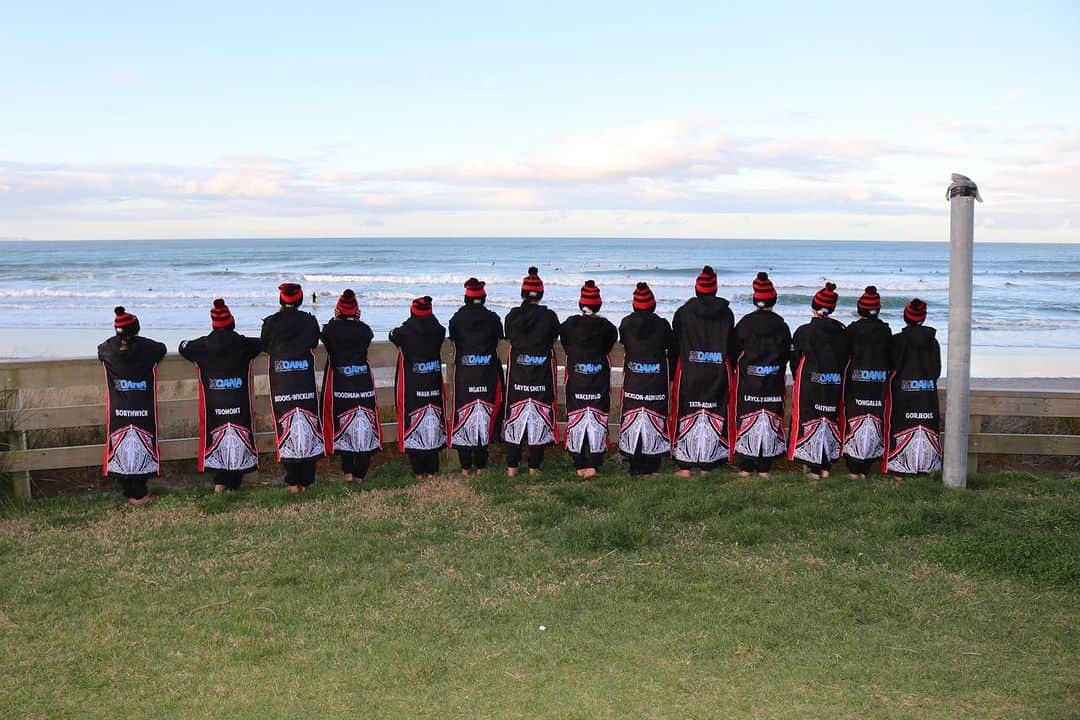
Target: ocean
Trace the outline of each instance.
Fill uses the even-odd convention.
[[[519,284],[529,265],[537,264],[546,287],[545,303],[563,317],[576,312],[581,282],[593,278],[602,289],[604,314],[616,321],[629,311],[634,283],[646,280],[658,298],[658,312],[668,318],[693,291],[693,281],[704,263],[712,264],[719,276],[720,294],[730,299],[737,317],[751,310],[751,280],[759,269],[767,271],[780,292],[777,309],[793,329],[809,319],[809,299],[826,279],[837,283],[840,301],[835,317],[844,322],[854,319],[856,299],[866,284],[876,284],[883,298],[882,317],[896,329],[902,327],[902,308],[909,299],[919,296],[930,304],[927,324],[937,327],[944,348],[947,339],[948,243],[748,240],[480,238],[306,239],[267,239],[0,243],[0,359],[91,357],[98,342],[110,335],[114,305],[122,305],[140,317],[144,335],[175,345],[209,330],[208,310],[214,297],[225,297],[241,332],[257,335],[262,318],[277,308],[277,284],[288,280],[303,284],[307,297],[304,307],[323,321],[331,316],[337,295],[347,286],[357,291],[364,319],[375,329],[377,341],[406,317],[412,297],[432,295],[436,315],[445,323],[461,302],[463,281],[472,274],[487,282],[490,307],[503,314],[520,301]],[[975,247],[973,373],[978,376],[1056,377],[1080,375],[1080,245],[984,244]]]

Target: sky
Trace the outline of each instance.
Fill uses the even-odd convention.
[[[604,236],[944,240],[949,236],[945,190],[954,171],[973,177],[986,200],[975,211],[978,241],[1080,242],[1080,3],[654,2],[252,3],[191,0],[185,3],[13,2],[0,11],[0,238],[59,239],[378,236]]]

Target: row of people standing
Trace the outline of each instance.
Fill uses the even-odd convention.
[[[418,477],[436,474],[440,448],[455,447],[465,473],[486,467],[488,444],[500,437],[506,443],[508,475],[516,475],[523,457],[532,473],[540,468],[545,446],[558,442],[554,342],[560,338],[566,353],[566,446],[581,477],[593,476],[606,455],[610,406],[610,349],[620,340],[625,348],[619,451],[628,458],[630,474],[654,473],[669,453],[683,476],[735,459],[743,474],[767,474],[775,456],[804,461],[812,476],[821,476],[842,453],[853,477],[862,476],[884,454],[883,470],[906,474],[930,471],[939,466],[936,383],[941,363],[933,329],[922,327],[926,304],[914,299],[905,310],[906,329],[894,337],[878,316],[881,300],[872,286],[859,299],[860,320],[846,328],[830,317],[838,297],[830,282],[812,298],[812,321],[792,334],[773,309],[778,295],[765,272],[753,280],[755,310],[736,323],[728,301],[717,296],[716,273],[707,265],[695,281],[695,295],[676,311],[672,325],[655,313],[655,298],[646,283],[637,283],[631,312],[617,328],[600,315],[600,290],[592,280],[582,286],[578,314],[560,323],[554,312],[540,304],[545,290],[536,268],[530,268],[521,288],[522,304],[509,312],[505,325],[485,306],[485,283],[471,277],[465,284],[464,304],[448,323],[455,348],[455,382],[449,421],[444,418],[441,348],[447,332],[433,315],[430,296],[413,300],[409,319],[388,336],[400,350],[395,379],[399,442]],[[332,319],[320,330],[314,316],[299,310],[305,295],[299,285],[285,283],[279,289],[280,311],[265,319],[259,340],[239,335],[225,302],[216,300],[211,311],[212,333],[180,345],[180,353],[197,366],[200,385],[200,470],[215,470],[215,490],[233,489],[258,462],[251,416],[250,360],[267,351],[278,457],[290,492],[303,492],[313,481],[317,457],[340,453],[346,480],[363,478],[382,441],[373,377],[366,356],[374,334],[361,319],[354,292],[344,291]],[[109,377],[109,431],[104,471],[120,478],[133,504],[147,499],[146,479],[160,469],[152,375],[166,348],[140,336],[137,317],[116,308],[115,336],[98,348]],[[784,431],[784,383],[788,363],[795,379],[792,424]],[[329,355],[319,404],[313,351],[321,338]],[[509,366],[504,377],[497,349],[502,338],[510,340]]]

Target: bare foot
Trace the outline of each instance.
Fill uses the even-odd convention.
[[[704,469],[699,469],[699,476],[703,477],[708,475],[709,471]]]
[[[738,474],[738,477],[743,478],[750,477],[751,473],[749,471],[741,470],[740,470]]]
[[[508,467],[506,473],[507,473],[507,477],[512,478],[516,477],[518,475],[519,469],[515,467]]]
[[[302,493],[306,493],[309,489],[310,486],[306,485],[302,485],[301,487],[300,485],[300,492]]]
[[[425,476],[428,479],[433,479],[435,478],[435,474],[430,473]]]
[[[687,469],[681,469],[675,472],[675,476],[682,478],[689,478],[691,475],[691,470]]]
[[[587,479],[592,478],[596,476],[598,472],[596,468],[587,468],[582,471],[582,477]]]
[[[227,486],[223,484],[214,484],[214,490],[215,494],[221,494],[227,491]]]
[[[863,479],[863,480],[867,479],[867,475],[863,473],[859,474],[859,479]]]
[[[462,476],[465,478],[469,478],[470,476],[470,471],[467,469],[463,468],[461,472],[462,472]]]
[[[856,480],[860,479],[860,475],[856,473],[849,473],[848,477],[852,480]]]
[[[286,490],[291,494],[298,494],[302,492],[301,486],[297,485],[287,485]]]
[[[532,475],[536,475],[540,472],[538,468],[529,468],[529,474]]]
[[[806,474],[809,479],[813,481],[818,481],[821,479],[821,475],[817,473],[808,471]]]
[[[822,470],[821,473],[821,477],[827,479],[830,475],[830,471],[828,470]]]
[[[760,478],[764,478],[766,479],[770,478],[770,473],[768,472],[759,472],[758,475]]]
[[[576,475],[581,478],[585,477],[585,469],[577,469],[576,471]]]
[[[129,498],[128,503],[133,506],[139,507],[147,505],[157,498],[154,494],[150,493],[140,498]]]
[[[343,482],[347,483],[351,483],[354,482],[354,475],[350,473],[345,473],[343,476]]]

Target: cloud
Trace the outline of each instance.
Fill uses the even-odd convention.
[[[520,157],[497,161],[478,157],[462,163],[375,170],[338,165],[333,145],[321,147],[306,158],[284,158],[269,154],[223,157],[214,165],[130,164],[0,163],[0,234],[20,235],[40,216],[105,223],[187,222],[216,217],[222,221],[353,216],[359,225],[377,224],[394,215],[428,213],[532,213],[539,227],[575,213],[650,214],[650,225],[678,224],[685,217],[723,216],[842,215],[865,217],[935,215],[943,212],[936,186],[931,194],[925,177],[946,178],[945,160],[967,159],[933,147],[912,146],[874,137],[732,137],[708,117],[657,121],[556,138],[547,148]],[[1080,168],[1080,131],[1066,128],[1045,132],[1043,143],[993,163],[986,175],[987,203],[984,222],[987,227],[1058,228],[1078,224],[1074,203]],[[1048,185],[1055,189],[1048,197],[1041,197]]]

